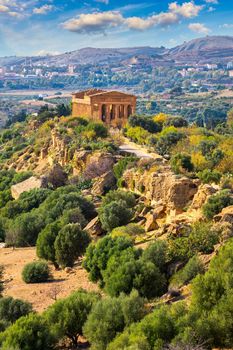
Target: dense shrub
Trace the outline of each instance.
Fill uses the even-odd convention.
[[[118,191],[111,191],[107,193],[103,199],[102,204],[102,206],[104,206],[111,203],[111,202],[116,201],[122,200],[122,201],[126,202],[127,207],[132,208],[136,205],[136,201],[135,196],[132,192],[128,192],[120,190],[116,190]]]
[[[128,156],[130,157],[125,157],[119,160],[115,166],[114,164],[113,172],[114,170],[114,174],[118,181],[119,180],[120,180],[123,175],[125,170],[130,166],[134,164],[136,160],[136,158],[132,156]]]
[[[165,290],[166,282],[165,276],[160,272],[159,268],[152,263],[152,262],[141,259],[137,259],[138,252],[132,248],[123,251],[120,256],[117,254],[114,255],[109,259],[106,270],[104,272],[104,276],[105,290],[109,295],[114,296],[118,296],[122,292],[129,294],[134,287],[137,290],[141,296],[145,297],[150,298],[162,295]]]
[[[4,350],[14,349],[33,350],[50,350],[54,344],[55,340],[52,336],[50,332],[49,328],[42,316],[35,314],[30,314],[20,318],[11,326],[5,330],[5,332],[1,333],[0,338],[1,349]]]
[[[61,229],[56,238],[54,244],[56,261],[60,266],[64,267],[68,266],[72,266],[77,258],[83,255],[90,241],[90,237],[86,232],[81,229],[79,224],[68,224]]]
[[[222,176],[222,174],[220,172],[208,169],[206,169],[202,171],[197,173],[198,178],[204,183],[206,184],[215,183],[219,183]]]
[[[50,277],[50,272],[47,263],[38,261],[39,262],[35,262],[29,263],[28,264],[24,266],[24,268],[22,272],[22,278],[25,283],[37,283],[46,282]]]
[[[140,127],[146,130],[151,133],[156,133],[161,131],[161,124],[156,122],[152,119],[148,117],[138,116],[131,116],[128,121],[130,126],[133,127]]]
[[[134,291],[128,296],[121,295],[119,298],[106,298],[99,301],[93,308],[91,312],[88,317],[87,321],[84,327],[84,333],[88,340],[92,344],[92,348],[98,350],[105,350],[109,342],[120,332],[127,326],[129,326],[132,322],[136,322],[140,320],[143,316],[145,311],[142,299],[138,296],[137,292]]]
[[[103,271],[107,268],[107,263],[111,256],[119,252],[119,254],[126,249],[133,246],[132,241],[124,237],[111,238],[111,236],[107,236],[97,241],[99,242],[95,243],[91,243],[87,249],[84,262],[83,263],[84,268],[89,272],[89,276],[90,280],[94,282],[103,281]]]
[[[200,252],[204,254],[208,254],[214,251],[214,245],[218,243],[220,238],[218,232],[213,229],[210,223],[199,222],[193,225],[190,230],[186,232],[180,237],[169,237],[168,242],[168,256],[171,261],[182,261],[186,262],[190,258],[196,254]]]
[[[50,327],[52,333],[55,337],[60,339],[68,337],[72,343],[75,348],[78,344],[79,336],[83,334],[83,327],[92,308],[100,298],[98,294],[93,292],[87,292],[83,290],[80,290],[73,293],[68,297],[57,301],[51,306],[48,309],[45,313],[45,317]]]
[[[98,137],[102,138],[106,138],[108,135],[108,130],[104,124],[100,123],[92,122],[88,124],[86,128],[87,131],[94,131],[95,134],[98,139]]]
[[[174,146],[180,140],[184,137],[183,133],[177,132],[170,132],[165,135],[161,137],[160,138],[157,143],[156,146],[156,151],[161,155],[171,154],[170,153],[170,151],[173,145]]]
[[[49,224],[40,232],[36,244],[37,257],[50,261],[57,267],[58,265],[56,261],[55,250],[54,244],[57,236],[61,228],[61,223],[58,221],[53,222],[55,223]]]
[[[206,218],[208,219],[212,219],[216,214],[220,213],[222,209],[228,206],[233,205],[233,197],[229,190],[223,190],[222,191],[216,194],[211,196],[203,207],[203,212]]]
[[[6,232],[6,236],[5,240],[7,245],[12,246],[18,247],[33,246],[35,245],[39,232],[44,228],[45,224],[45,218],[40,214],[36,212],[30,212],[28,213],[24,213],[20,215],[14,220],[10,221]]]
[[[173,126],[177,128],[182,127],[186,127],[188,126],[188,122],[185,118],[181,117],[170,117],[165,123],[166,126]]]
[[[181,153],[177,153],[179,154],[174,155],[171,160],[171,166],[173,171],[177,174],[186,172],[190,172],[194,170],[194,167],[191,161],[191,156]]]
[[[108,204],[102,206],[99,210],[99,216],[103,229],[110,232],[111,231],[116,227],[121,226],[128,224],[131,219],[132,219],[133,213],[131,209],[127,207],[127,203],[123,200],[118,200],[120,201],[114,201]]]
[[[4,298],[0,298],[0,319],[10,323],[13,323],[18,319],[23,316],[25,316],[31,312],[32,312],[32,305],[29,303],[25,301],[19,299],[15,299],[11,297],[2,297]]]
[[[203,264],[198,257],[198,256],[194,255],[182,269],[173,275],[170,283],[170,287],[180,287],[185,284],[189,282],[195,277],[199,274],[204,273],[204,266]]]
[[[135,238],[138,236],[142,235],[146,232],[145,231],[143,227],[138,225],[139,224],[130,223],[129,225],[117,227],[111,231],[111,235],[113,238],[123,236],[125,237],[134,239]]]

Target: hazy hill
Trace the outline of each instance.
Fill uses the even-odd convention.
[[[211,60],[215,61],[220,60],[227,60],[233,57],[233,36],[208,36],[206,37],[192,40],[169,50],[169,54],[172,58],[184,60],[188,58],[192,61],[196,61]]]
[[[120,48],[91,48],[89,47],[53,56],[35,56],[30,58],[33,63],[43,63],[56,66],[56,65],[69,64],[81,65],[85,64],[96,65],[109,64],[117,66],[123,62],[130,62],[130,59],[143,57],[143,62],[148,64],[153,60],[162,62],[170,64],[172,60],[188,63],[199,62],[226,62],[233,59],[233,36],[208,36],[203,38],[195,39],[178,46],[171,49],[166,49],[165,47],[155,48],[146,46],[144,47]],[[8,57],[0,58],[0,66],[11,65],[19,65],[25,62],[25,57],[14,57]]]

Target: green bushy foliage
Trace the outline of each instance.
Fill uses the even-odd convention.
[[[175,238],[171,236],[168,240],[168,256],[171,261],[182,261],[186,262],[190,258],[196,254],[200,252],[204,254],[208,254],[214,251],[214,245],[218,243],[220,238],[218,232],[213,229],[211,223],[206,223],[203,222],[194,224],[191,228],[191,231],[181,237]]]
[[[46,282],[50,277],[50,273],[48,265],[44,262],[39,261],[37,262],[28,263],[28,264],[24,266],[24,268],[22,272],[22,278],[25,283],[37,283]]]
[[[104,206],[111,203],[111,202],[116,201],[122,200],[122,201],[126,202],[127,207],[132,208],[136,205],[136,200],[135,196],[132,192],[128,192],[120,190],[116,190],[118,191],[110,191],[103,197],[102,206]]]
[[[133,216],[133,213],[131,209],[127,207],[127,203],[122,200],[118,200],[120,201],[114,201],[101,207],[99,210],[99,216],[103,229],[109,232],[113,230],[116,227],[125,225],[129,223]]]
[[[173,275],[170,283],[170,287],[180,287],[185,284],[191,281],[196,275],[204,273],[204,266],[203,264],[198,257],[198,256],[194,255],[182,269]]]
[[[18,247],[33,246],[35,245],[39,232],[43,229],[46,223],[44,218],[42,214],[35,212],[31,212],[20,214],[22,215],[17,216],[15,220],[11,220],[7,228],[5,241],[7,245],[12,246]]]
[[[124,171],[130,166],[134,164],[136,160],[136,158],[132,156],[128,156],[130,157],[125,157],[119,160],[116,165],[115,164],[113,169],[115,177],[119,180],[123,175]]]
[[[150,117],[138,116],[131,116],[128,121],[130,126],[133,127],[140,127],[146,130],[151,133],[156,133],[161,131],[161,124],[156,122],[152,119]]]
[[[58,221],[53,222],[55,223],[49,224],[40,232],[40,233],[37,239],[36,246],[37,256],[48,261],[51,261],[57,268],[57,264],[55,250],[54,244],[57,236],[61,228],[61,223]]]
[[[187,127],[188,126],[188,122],[185,118],[181,117],[171,117],[165,122],[165,126],[173,126],[177,128],[183,127]]]
[[[126,249],[133,246],[132,241],[124,237],[113,238],[110,236],[106,236],[98,241],[96,244],[92,243],[88,246],[83,264],[84,268],[89,272],[89,277],[91,281],[96,282],[100,281],[102,284],[103,278],[103,271],[106,269],[107,263],[111,256],[118,252],[120,253]]]
[[[45,311],[45,318],[50,326],[51,331],[55,337],[60,339],[68,337],[72,343],[73,346],[76,347],[78,343],[79,336],[83,334],[83,327],[92,308],[96,303],[100,297],[97,293],[91,292],[87,292],[83,290],[80,290],[73,293],[68,297],[57,301]]]
[[[141,319],[145,312],[143,300],[139,297],[136,291],[132,291],[132,293],[128,296],[121,295],[119,298],[106,298],[101,300],[95,304],[91,312],[88,317],[86,324],[84,326],[84,333],[87,338],[91,343],[93,349],[98,350],[105,350],[109,342],[120,332],[127,326],[128,326],[133,322],[135,322]]]
[[[197,173],[198,178],[204,183],[207,184],[213,183],[213,182],[218,184],[219,183],[222,176],[222,174],[220,172],[208,169],[206,169],[202,171]]]
[[[95,122],[91,122],[87,125],[86,130],[89,131],[94,131],[96,135],[97,138],[106,138],[108,135],[108,130],[104,124]]]
[[[172,146],[176,145],[178,141],[184,138],[184,134],[179,132],[170,132],[165,135],[160,137],[156,145],[156,151],[161,155],[171,154],[170,153],[170,149],[171,151]]]
[[[194,167],[191,161],[191,156],[188,155],[183,153],[179,153],[175,155],[174,155],[171,160],[171,166],[173,171],[177,174],[183,173],[186,172],[190,172],[194,170]]]
[[[11,326],[4,331],[0,336],[0,342],[2,350],[16,349],[31,350],[51,350],[54,344],[55,340],[52,336],[50,332],[49,328],[42,316],[35,314],[30,314],[20,318]]]
[[[90,237],[86,232],[82,230],[79,224],[68,224],[63,227],[59,232],[55,240],[54,244],[56,261],[59,265],[63,267],[70,266],[72,267],[76,259],[83,255],[90,241]]]
[[[25,301],[19,299],[15,299],[11,297],[2,297],[4,298],[0,298],[0,319],[5,321],[9,323],[13,323],[18,319],[23,316],[25,316],[30,313],[32,312],[32,305],[29,303]]]
[[[228,206],[233,205],[233,198],[231,193],[227,190],[222,190],[222,191],[210,197],[207,202],[203,207],[203,212],[206,218],[208,219],[212,219],[216,214],[220,213],[222,209]]]

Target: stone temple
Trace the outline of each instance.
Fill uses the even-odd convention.
[[[84,117],[90,119],[94,121],[101,121],[108,126],[116,127],[120,128],[125,126],[129,117],[135,113],[136,107],[136,96],[131,95],[124,93],[116,91],[107,91],[95,89],[74,93],[72,97],[72,117]]]

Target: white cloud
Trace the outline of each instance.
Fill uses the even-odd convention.
[[[203,6],[197,5],[192,1],[186,2],[181,5],[179,5],[175,2],[169,4],[168,12],[162,12],[145,18],[137,17],[123,17],[120,11],[114,11],[98,12],[86,14],[82,14],[67,21],[62,24],[63,28],[73,32],[90,34],[93,33],[104,32],[109,29],[119,26],[124,25],[130,29],[142,31],[150,28],[156,26],[163,26],[165,27],[177,23],[182,19],[192,18],[198,16],[199,12],[202,10]]]
[[[103,3],[107,5],[109,4],[109,0],[95,0],[96,2]]]
[[[228,28],[233,28],[233,24],[226,23],[222,25],[220,25],[221,28],[225,28],[230,29]]]
[[[87,14],[82,14],[76,18],[73,18],[63,23],[63,27],[68,30],[73,32],[84,33],[88,33],[103,32],[107,29],[111,28],[116,27],[124,22],[124,19],[120,12],[111,11],[107,11],[107,12]]]
[[[54,6],[52,5],[46,4],[42,6],[37,8],[34,8],[33,13],[35,14],[42,15],[46,15],[46,14],[54,9]]]
[[[192,23],[188,25],[189,29],[195,32],[202,34],[208,34],[210,31],[211,30],[204,25],[205,24],[197,23]]]
[[[174,13],[186,18],[192,18],[198,16],[199,12],[202,10],[203,6],[199,5],[197,5],[192,1],[190,2],[186,2],[181,5],[178,5],[177,2],[170,3],[169,6],[169,10]]]
[[[205,0],[206,3],[214,4],[218,4],[218,0]]]

